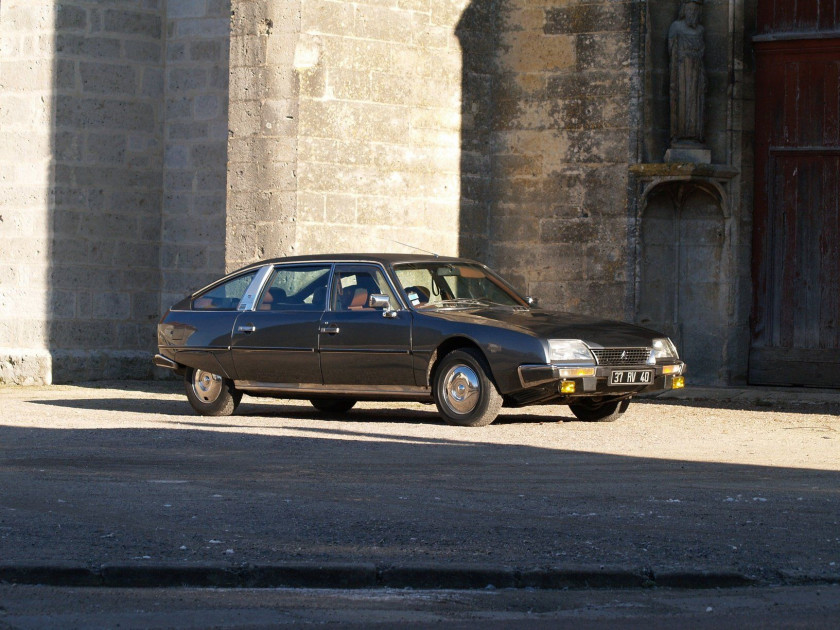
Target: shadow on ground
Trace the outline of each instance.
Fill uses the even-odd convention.
[[[696,394],[688,389],[685,398],[645,396],[634,398],[631,405],[658,405],[771,413],[781,412],[797,414],[840,415],[840,392],[794,388],[778,389],[755,388],[749,389],[705,388]],[[85,383],[71,386],[75,389],[150,394],[142,399],[133,398],[105,397],[54,399],[31,399],[32,403],[62,406],[70,408],[154,414],[193,415],[183,392],[183,385],[177,380],[161,381],[116,381]],[[421,411],[413,408],[395,409],[392,402],[381,410],[369,407],[353,409],[349,414],[326,414],[309,409],[298,402],[287,404],[285,399],[255,398],[246,395],[236,415],[268,417],[277,416],[311,418],[350,419],[369,422],[391,422],[398,416],[400,422],[441,424],[433,403]],[[495,424],[505,424],[551,422],[578,422],[565,405],[549,405],[540,407],[528,407],[527,414],[505,407]],[[154,397],[165,394],[170,397]]]
[[[117,562],[180,563],[371,562],[379,564],[433,563],[445,565],[491,564],[514,567],[587,566],[678,571],[722,569],[772,579],[774,575],[801,575],[840,580],[840,491],[840,473],[834,471],[712,463],[610,455],[564,450],[562,433],[538,447],[357,430],[308,422],[309,414],[299,414],[300,425],[284,426],[282,436],[240,431],[230,419],[189,422],[174,418],[170,427],[79,430],[27,428],[0,425],[0,545],[5,563],[31,562],[97,565]],[[417,422],[437,422],[432,411],[410,413]]]

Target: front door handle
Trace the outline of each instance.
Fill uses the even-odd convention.
[[[243,333],[251,333],[256,331],[256,326],[252,324],[248,324],[246,325],[242,325],[238,326],[237,331]]]
[[[340,332],[340,327],[326,324],[319,328],[320,333],[332,334],[336,334]]]

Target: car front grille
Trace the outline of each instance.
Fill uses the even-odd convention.
[[[592,349],[599,365],[632,365],[645,364],[650,356],[651,348],[608,348],[606,349]]]

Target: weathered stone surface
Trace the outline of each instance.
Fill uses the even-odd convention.
[[[30,348],[64,352],[62,362],[33,360],[28,365],[68,377],[110,369],[124,360],[127,372],[134,370],[131,352],[152,349],[155,312],[226,270],[265,256],[354,249],[405,250],[396,240],[447,254],[463,253],[490,262],[547,306],[633,317],[639,264],[666,256],[636,212],[640,182],[655,177],[720,177],[716,164],[730,161],[746,167],[729,204],[748,234],[752,179],[751,70],[740,60],[743,29],[745,4],[711,1],[704,6],[709,86],[708,142],[713,164],[708,172],[626,168],[640,160],[661,162],[668,130],[665,38],[677,8],[669,3],[599,0],[469,0],[293,0],[93,0],[67,2],[3,0],[0,6],[0,254],[0,345],[27,357]],[[734,259],[706,266],[722,278],[729,273],[749,283],[748,239],[728,231],[743,244]],[[698,227],[695,243],[685,245],[693,259],[709,258],[715,234]],[[23,295],[32,326],[25,330],[11,304]],[[722,301],[719,309],[740,315],[733,325],[743,329],[744,307]],[[708,297],[708,287],[698,278],[689,294]],[[648,264],[648,287],[664,282]],[[91,320],[102,328],[102,340],[92,339]],[[82,358],[88,345],[98,348],[90,360]],[[638,246],[643,230],[651,251]],[[729,285],[720,295],[737,295]]]
[[[182,2],[167,2],[166,22],[168,59],[165,68],[166,97],[164,193],[162,231],[161,270],[163,287],[161,308],[165,308],[182,295],[199,287],[224,272],[223,256],[225,245],[225,200],[227,157],[227,117],[230,2],[186,0]],[[224,129],[222,135],[216,130],[220,126]]]
[[[52,357],[48,351],[44,350],[30,349],[24,350],[0,348],[0,385],[46,385],[52,383]]]

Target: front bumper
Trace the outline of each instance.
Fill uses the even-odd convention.
[[[579,395],[636,393],[668,390],[683,386],[683,376],[686,367],[684,362],[677,361],[666,364],[651,364],[611,366],[601,365],[570,365],[530,364],[522,365],[517,369],[523,389],[539,387],[543,389],[556,384],[557,394]],[[612,373],[617,372],[637,372],[646,371],[651,372],[650,383],[632,383],[610,384]],[[564,383],[567,389],[562,390]]]

